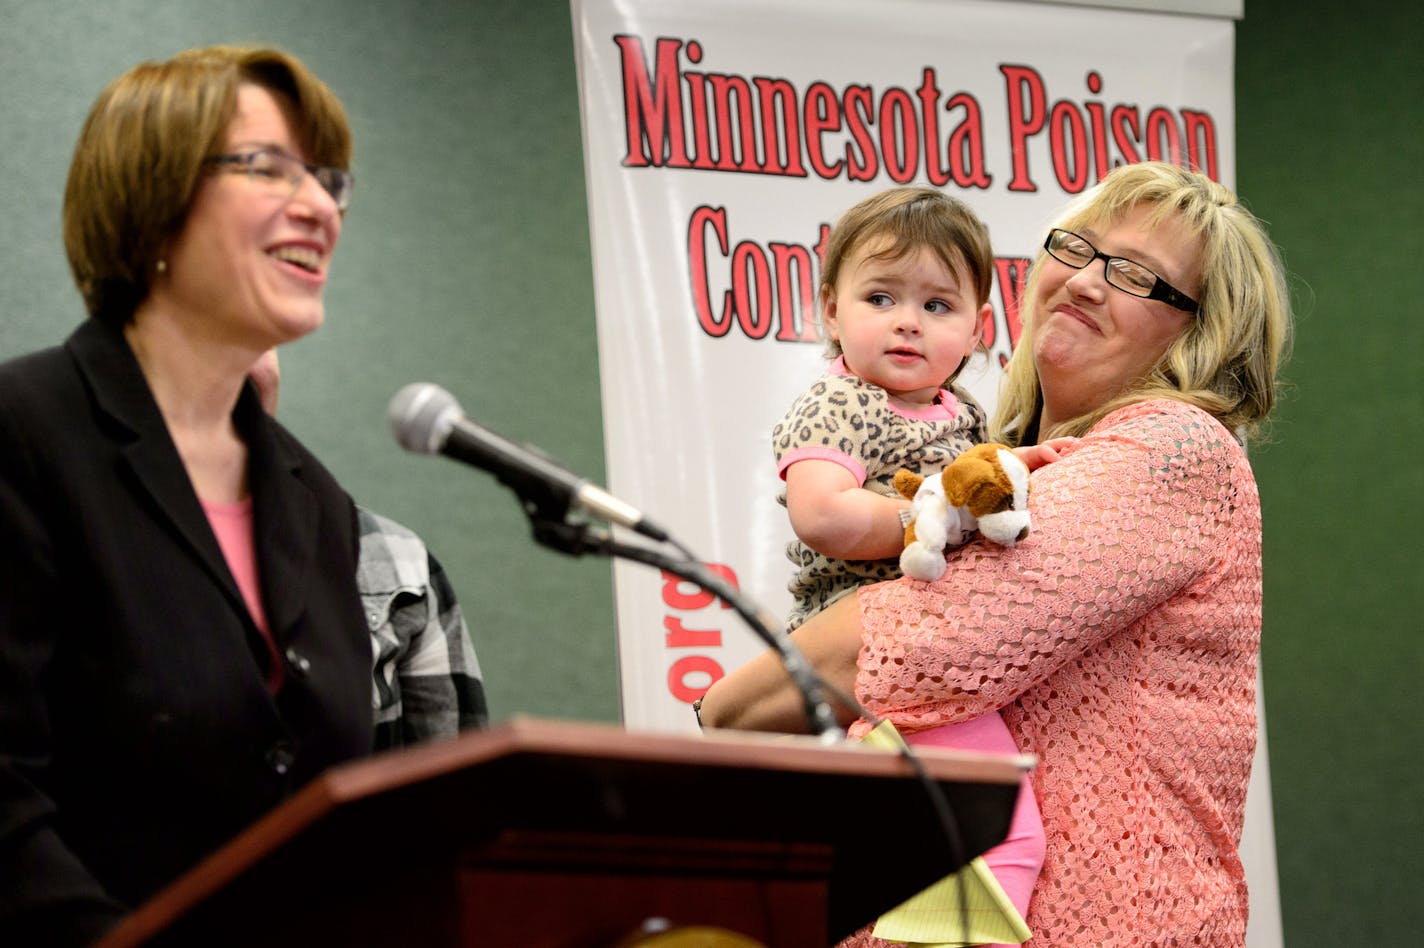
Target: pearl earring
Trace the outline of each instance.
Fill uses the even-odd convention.
[[[161,259],[156,262],[156,271],[159,273],[166,273],[168,268],[167,260]]]

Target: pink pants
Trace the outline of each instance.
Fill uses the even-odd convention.
[[[1006,840],[983,855],[984,859],[1022,917],[1026,918],[1033,887],[1042,868],[1046,849],[1045,834],[1030,780],[1026,773],[1023,779]],[[999,714],[994,712],[971,720],[903,735],[907,743],[976,752],[1016,754],[1020,751]]]

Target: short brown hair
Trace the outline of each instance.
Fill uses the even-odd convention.
[[[71,269],[90,315],[119,324],[127,323],[146,295],[164,244],[182,228],[206,158],[214,152],[235,115],[239,87],[247,82],[277,94],[307,160],[319,165],[349,168],[352,134],[343,108],[333,93],[294,57],[270,47],[214,46],[185,51],[164,62],[144,62],[115,79],[97,98],[79,136],[66,185],[63,213],[64,242]]]
[[[876,257],[895,260],[921,248],[931,249],[951,273],[963,265],[975,281],[975,303],[980,306],[988,301],[993,273],[993,256],[987,227],[963,201],[930,187],[899,187],[879,192],[859,202],[844,213],[833,228],[825,254],[820,282],[822,290],[834,290],[842,263],[868,240],[885,236],[890,242]]]
[[[988,302],[992,284],[994,259],[987,226],[964,202],[932,187],[895,187],[869,196],[850,208],[839,218],[830,235],[822,264],[819,298],[823,303],[835,288],[841,267],[862,245],[881,237],[889,241],[875,253],[875,258],[897,261],[922,248],[931,249],[951,274],[963,266],[974,280],[973,295],[977,309]],[[841,355],[840,343],[827,337],[828,357]],[[963,362],[944,384],[951,384],[963,368]]]

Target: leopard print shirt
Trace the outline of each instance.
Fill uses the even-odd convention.
[[[958,385],[942,391],[936,404],[920,412],[906,413],[891,405],[884,388],[832,369],[804,392],[772,430],[772,445],[782,482],[777,501],[786,505],[785,470],[795,462],[811,458],[834,461],[849,470],[866,489],[894,498],[893,475],[902,466],[922,474],[940,469],[967,448],[987,440],[986,411]],[[825,557],[797,539],[787,544],[786,554],[797,570],[787,586],[796,601],[787,622],[792,629],[858,585],[899,577],[898,559],[850,561]]]

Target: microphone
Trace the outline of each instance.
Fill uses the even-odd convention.
[[[668,539],[667,533],[644,517],[637,509],[571,472],[531,446],[515,443],[468,419],[453,395],[434,383],[410,383],[398,391],[390,402],[388,414],[393,434],[400,445],[413,453],[440,454],[487,471],[547,516],[562,518],[574,507],[593,516],[630,529],[660,542]]]

